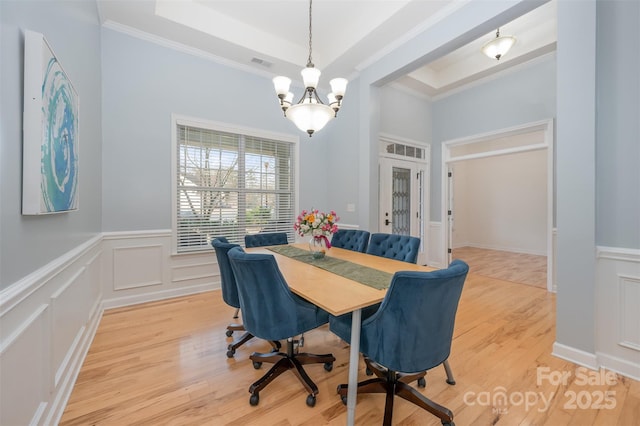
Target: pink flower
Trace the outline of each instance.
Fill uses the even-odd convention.
[[[305,209],[297,216],[296,221],[293,226],[294,230],[301,236],[304,236],[310,234],[314,236],[330,236],[338,230],[336,223],[339,219],[335,212],[331,209],[330,213],[321,212],[317,209],[312,209],[308,211]]]

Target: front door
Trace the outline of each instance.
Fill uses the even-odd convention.
[[[380,157],[380,194],[379,231],[385,233],[414,236],[420,238],[422,242],[417,264],[426,264],[425,227],[426,209],[425,205],[426,193],[426,165],[416,162]]]

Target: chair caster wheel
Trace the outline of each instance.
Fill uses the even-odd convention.
[[[257,392],[252,394],[249,400],[251,406],[257,406],[259,402],[259,395]]]
[[[347,404],[347,397],[345,396],[341,396],[341,402],[344,403],[342,404],[346,406]]]
[[[328,372],[332,371],[333,367],[333,362],[327,362],[325,363],[324,364],[324,369]]]
[[[368,376],[370,376],[374,373],[367,367],[366,366],[365,373]]]
[[[316,399],[315,395],[311,394],[307,396],[306,403],[309,407],[314,407],[316,403]]]
[[[425,388],[426,386],[426,381],[424,377],[422,377],[417,380],[418,387]]]
[[[444,421],[442,422],[443,426],[455,426],[455,423],[453,421],[449,422],[446,422]]]
[[[457,381],[453,380],[446,379],[446,383],[450,385],[454,385],[457,383],[455,382]]]
[[[227,353],[226,354],[228,358],[232,358],[233,357],[235,353],[235,349],[234,349],[232,344],[230,344],[227,349],[228,349]]]
[[[226,334],[227,337],[231,337],[233,333],[233,330],[227,330],[225,334]]]
[[[262,362],[253,361],[253,366],[255,370],[256,368],[256,370],[261,368],[262,364]]]

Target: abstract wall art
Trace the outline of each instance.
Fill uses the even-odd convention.
[[[59,61],[42,34],[26,30],[25,35],[24,75],[23,154],[23,184],[22,215],[36,215],[64,212],[78,210],[78,132],[79,99],[77,93]]]

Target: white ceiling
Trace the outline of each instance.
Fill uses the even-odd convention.
[[[306,64],[309,53],[309,3],[305,0],[97,0],[102,24],[110,28],[154,41],[269,76],[286,75],[296,81],[299,72]],[[323,71],[321,83],[335,77],[353,78],[366,66],[456,10],[470,0],[315,0],[313,4],[312,59],[316,67]],[[500,28],[501,34],[514,36],[518,39],[512,50],[499,61],[487,58],[480,51],[480,47],[496,35],[492,32],[440,58],[400,79],[397,83],[429,96],[440,95],[463,85],[555,50],[556,34],[556,6],[553,0]]]

